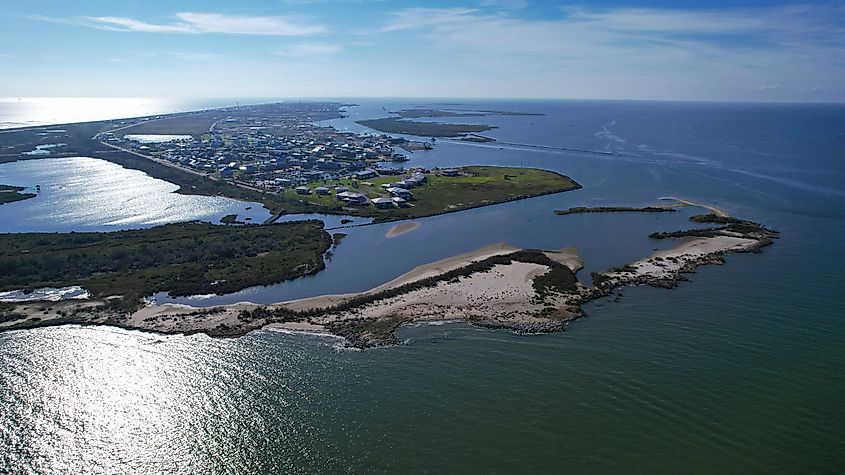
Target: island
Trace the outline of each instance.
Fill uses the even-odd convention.
[[[251,284],[272,282],[312,273],[322,268],[322,256],[333,242],[317,222],[285,223],[302,227],[308,238],[290,237],[290,229],[280,225],[248,226],[218,226],[213,241],[224,247],[208,254],[231,257],[213,266],[204,256],[207,245],[192,245],[204,236],[192,233],[207,224],[172,225],[143,231],[65,235],[3,235],[0,267],[25,266],[33,269],[0,279],[0,290],[25,287],[83,285],[94,294],[90,301],[5,303],[0,309],[0,330],[69,323],[104,324],[164,333],[206,333],[213,336],[238,336],[265,327],[324,333],[342,337],[346,345],[361,348],[398,343],[393,332],[402,324],[417,321],[460,319],[477,326],[508,329],[518,333],[562,332],[570,322],[584,315],[583,304],[609,295],[621,286],[638,285],[672,288],[700,265],[722,263],[726,254],[756,252],[771,244],[778,233],[758,223],[712,212],[691,216],[690,220],[710,227],[651,234],[652,239],[680,239],[676,246],[621,267],[592,274],[592,286],[584,285],[576,275],[583,265],[575,249],[547,250],[517,248],[503,243],[416,268],[369,291],[354,294],[328,295],[267,305],[244,303],[203,309],[178,304],[146,305],[139,298],[161,290],[177,295],[232,291]],[[175,241],[159,251],[163,257],[149,263],[136,262],[137,251],[121,258],[119,253],[137,249],[155,234]],[[284,246],[277,246],[267,236],[288,236]],[[241,246],[255,242],[246,250]],[[108,251],[108,257],[96,259]]]
[[[482,124],[457,124],[438,122],[416,121],[410,119],[431,118],[451,118],[478,117],[498,115],[509,116],[535,116],[544,114],[503,111],[481,110],[445,110],[425,108],[412,108],[392,112],[390,117],[361,120],[356,123],[381,132],[430,137],[458,138],[463,141],[480,142],[491,142],[495,140],[488,137],[477,135],[477,133],[494,129],[495,127]]]
[[[16,186],[4,185],[0,184],[0,205],[34,198],[37,195],[33,193],[22,193],[27,188]]]

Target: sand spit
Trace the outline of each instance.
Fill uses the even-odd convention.
[[[390,238],[394,238],[413,231],[417,229],[421,226],[421,222],[408,222],[406,223],[402,223],[392,227],[385,235],[385,237]]]
[[[730,215],[721,209],[714,206],[701,203],[686,199],[675,197],[668,196],[664,197],[661,197],[660,200],[671,200],[684,205],[698,207],[709,210],[713,214],[720,217],[729,217]]]

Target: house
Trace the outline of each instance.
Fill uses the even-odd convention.
[[[300,186],[295,188],[295,190],[297,194],[306,195],[310,194],[311,191],[309,187],[305,186]]]
[[[407,201],[407,200],[411,200],[414,198],[412,193],[406,189],[397,187],[393,187],[386,190],[394,196],[402,198]]]
[[[330,189],[326,187],[318,187],[314,189],[314,192],[319,195],[329,195],[330,193]]]
[[[366,170],[359,171],[354,173],[354,178],[362,180],[364,180],[377,177],[378,175],[374,170],[368,169],[364,169]]]
[[[364,194],[355,192],[346,191],[336,194],[337,198],[350,204],[363,204],[367,203],[368,199]]]
[[[335,188],[335,192],[337,193],[341,193],[349,191],[349,188],[344,186],[339,186]]]
[[[398,175],[403,173],[403,170],[398,168],[382,167],[378,167],[374,170],[380,175]]]
[[[443,169],[439,172],[442,176],[453,177],[458,176],[459,172],[459,170],[455,168],[446,168],[448,169]]]
[[[399,207],[403,207],[407,206],[407,204],[406,200],[400,197],[396,196],[391,199],[395,205]]]
[[[380,197],[372,200],[372,203],[378,208],[382,209],[391,208],[395,205],[393,199]]]

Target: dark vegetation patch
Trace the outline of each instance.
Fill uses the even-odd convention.
[[[30,193],[21,193],[25,188],[16,186],[0,185],[0,205],[33,198],[37,195],[36,194]]]
[[[399,343],[394,332],[400,325],[409,321],[411,319],[398,317],[391,317],[389,318],[371,318],[341,321],[331,323],[326,327],[335,335],[340,336],[346,339],[346,345],[353,348],[367,348],[375,346],[395,345]]]
[[[229,214],[224,216],[220,219],[220,223],[229,225],[238,224],[247,224],[243,221],[241,221],[237,219],[238,215],[236,214]]]
[[[205,223],[174,224],[139,230],[99,233],[30,233],[0,234],[0,290],[29,289],[49,286],[58,287],[80,285],[90,290],[95,298],[116,294],[123,295],[125,299],[115,299],[114,306],[124,305],[130,310],[137,306],[140,298],[161,291],[177,296],[212,293],[231,293],[250,286],[271,284],[314,273],[325,268],[322,256],[332,243],[321,221],[304,221],[262,226],[216,226]]]
[[[691,237],[700,237],[709,238],[724,235],[725,232],[747,235],[751,238],[759,238],[764,243],[769,239],[776,237],[779,233],[769,229],[758,223],[751,221],[739,219],[727,216],[720,216],[713,214],[693,215],[690,220],[697,223],[704,223],[723,224],[713,228],[695,229],[667,232],[654,232],[648,236],[653,239],[661,239]]]

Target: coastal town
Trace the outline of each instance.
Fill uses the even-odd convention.
[[[341,204],[352,206],[372,206],[378,209],[407,206],[415,198],[411,189],[423,185],[432,171],[421,167],[404,168],[403,164],[409,160],[406,155],[397,151],[398,146],[410,151],[432,149],[430,142],[413,142],[401,137],[370,134],[360,135],[313,124],[311,115],[304,115],[299,111],[270,112],[263,108],[246,107],[230,110],[228,114],[213,121],[206,130],[193,130],[191,134],[134,133],[148,125],[145,121],[113,131],[103,132],[97,136],[105,145],[166,163],[187,172],[274,194],[332,196]],[[440,176],[458,176],[458,169],[435,170]],[[390,176],[374,190],[368,180]],[[182,127],[177,118],[173,131]],[[359,182],[367,188],[370,192],[359,189]],[[341,180],[347,180],[348,186],[339,184]]]

